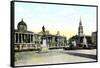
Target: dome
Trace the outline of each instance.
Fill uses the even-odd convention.
[[[25,22],[24,23],[23,19],[18,23],[17,27],[19,31],[26,31],[27,30],[27,26]]]

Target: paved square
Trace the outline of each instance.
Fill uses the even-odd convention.
[[[60,49],[56,49],[54,50],[50,50],[46,52],[43,52],[37,53],[33,51],[21,52],[16,52],[15,54],[16,60],[15,64],[16,66],[20,66],[21,64],[21,66],[26,65],[34,65],[49,64],[63,63],[67,63],[80,62],[85,62],[96,61],[96,49],[84,50],[66,50]]]

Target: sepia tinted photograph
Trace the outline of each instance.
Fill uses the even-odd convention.
[[[12,1],[11,4],[11,66],[34,66],[43,65],[62,64],[83,63],[90,62],[97,62],[97,47],[98,49],[97,42],[97,31],[98,33],[97,24],[97,6],[95,5],[84,5],[72,4],[54,3],[38,2],[20,1]]]

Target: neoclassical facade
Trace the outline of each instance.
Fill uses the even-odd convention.
[[[62,48],[66,46],[67,42],[66,37],[59,35],[55,35],[49,34],[49,31],[46,31],[44,26],[42,27],[42,31],[41,31],[37,34],[31,31],[28,31],[27,29],[27,25],[23,20],[23,19],[18,23],[17,28],[16,30],[15,28],[14,39],[15,51],[28,50],[37,50],[42,49],[42,45],[44,45],[44,39],[46,42],[45,43],[48,49],[53,48]]]
[[[38,40],[40,36],[37,34],[36,34],[33,32],[27,30],[27,26],[25,22],[24,23],[23,19],[18,23],[17,28],[16,30],[15,28],[15,32],[14,37],[15,37],[14,40],[15,50],[20,50],[18,51],[23,50],[24,50],[36,48],[36,49],[40,46],[38,45],[37,46],[34,44],[37,44],[37,42],[41,41],[39,40]]]

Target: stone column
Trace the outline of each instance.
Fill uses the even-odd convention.
[[[31,41],[33,44],[33,35],[31,35]]]
[[[23,44],[24,42],[24,33],[23,35]]]
[[[29,34],[27,34],[28,42],[29,43],[30,42],[30,38]]]
[[[26,43],[26,34],[24,34],[24,43]]]
[[[34,34],[33,37],[33,44],[34,42],[35,38],[34,40]]]
[[[30,49],[32,45],[31,42],[32,44],[31,37],[31,33],[30,36]]]
[[[26,44],[27,42],[27,33],[26,35]]]
[[[26,43],[26,34],[24,34],[24,43]]]
[[[14,41],[16,44],[16,32],[14,35],[15,39],[14,37]]]
[[[22,33],[21,35],[21,44],[22,42]]]
[[[24,44],[26,48],[26,35],[25,33],[24,36],[24,42],[25,44]]]
[[[31,33],[30,35],[30,44],[31,42]]]
[[[18,35],[17,40],[18,38],[17,43],[19,43],[19,33],[17,33]]]
[[[23,34],[21,32],[21,43],[23,43]]]

